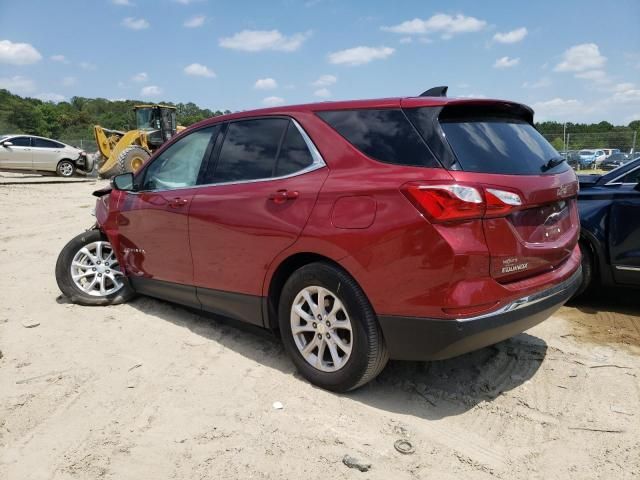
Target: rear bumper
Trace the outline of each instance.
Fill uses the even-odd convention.
[[[399,360],[434,360],[454,357],[504,340],[524,331],[545,320],[567,301],[579,288],[582,277],[582,271],[579,267],[572,275],[561,283],[552,287],[515,300],[493,312],[475,317],[458,320],[391,316],[379,316],[379,320],[391,358]]]

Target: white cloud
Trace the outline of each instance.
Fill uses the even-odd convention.
[[[262,101],[263,104],[269,106],[275,106],[280,105],[284,103],[284,99],[280,97],[276,96],[271,96],[264,98]]]
[[[331,97],[331,92],[326,88],[320,88],[314,92],[314,95],[318,97],[325,98]]]
[[[51,102],[58,103],[66,100],[66,97],[63,95],[55,93],[40,93],[35,97],[45,102]]]
[[[77,80],[76,78],[71,76],[68,76],[63,78],[61,83],[62,83],[63,86],[68,87],[73,86],[77,84]]]
[[[52,61],[61,63],[65,64],[69,64],[70,62],[65,56],[60,54],[56,54],[49,57]]]
[[[535,89],[540,88],[544,88],[550,86],[551,86],[552,82],[551,81],[548,77],[544,77],[539,80],[534,82],[524,82],[522,86],[525,88],[531,88]]]
[[[276,80],[272,78],[262,78],[264,79],[259,79],[255,82],[254,87],[256,89],[263,90],[274,89],[278,87]]]
[[[112,2],[114,5],[123,6],[133,6],[136,5],[129,0],[112,0]]]
[[[360,46],[331,53],[328,56],[329,62],[333,64],[344,64],[354,66],[365,64],[377,59],[385,59],[395,52],[395,48],[385,47],[375,47]]]
[[[121,23],[121,25],[129,29],[134,30],[141,30],[149,28],[150,26],[149,22],[146,19],[142,18],[137,19],[132,17],[125,17]]]
[[[212,78],[216,77],[216,73],[204,65],[198,63],[194,63],[189,65],[184,68],[184,74],[192,76],[199,76],[208,78]]]
[[[146,82],[149,80],[149,76],[148,75],[146,72],[140,72],[131,77],[131,80],[135,82]]]
[[[0,78],[0,89],[5,89],[10,91],[16,94],[25,94],[33,92],[35,89],[35,83],[30,79],[25,77],[19,76],[14,76],[7,78]]]
[[[615,92],[623,92],[635,88],[635,84],[628,82],[624,82],[626,83],[620,83],[613,86],[612,90]]]
[[[420,35],[436,33],[440,33],[443,38],[448,39],[455,35],[465,33],[476,32],[484,29],[488,25],[486,21],[460,14],[454,16],[440,13],[433,16],[425,20],[417,18],[412,19],[393,26],[385,26],[381,27],[382,30],[405,35]]]
[[[183,23],[183,26],[187,28],[196,28],[200,27],[204,25],[206,19],[206,15],[196,15],[187,20]]]
[[[317,80],[312,83],[312,86],[319,87],[326,87],[335,84],[337,81],[337,77],[333,75],[330,75],[326,74],[328,75],[323,75],[318,78]]]
[[[402,37],[399,39],[399,43],[403,44],[407,44],[412,43],[412,38],[407,36],[406,37]]]
[[[596,70],[600,69],[605,65],[607,58],[600,54],[598,45],[591,43],[587,43],[573,46],[563,53],[563,60],[555,66],[554,70],[558,72],[580,72],[588,70]]]
[[[611,81],[605,71],[601,70],[587,70],[589,71],[579,72],[575,73],[574,77],[581,79],[588,80],[598,84],[603,84],[610,83]]]
[[[144,97],[155,97],[160,95],[164,92],[163,91],[160,87],[153,85],[149,85],[151,86],[146,86],[141,89],[140,95]]]
[[[43,57],[33,46],[27,43],[15,43],[8,40],[0,40],[0,63],[5,63],[17,65],[24,65],[36,63]]]
[[[516,43],[521,41],[527,36],[528,32],[526,27],[522,27],[508,32],[502,33],[498,32],[493,36],[493,40],[499,43],[508,44]]]
[[[96,65],[89,62],[83,61],[84,62],[80,62],[79,65],[82,69],[90,71],[94,71],[98,68],[97,67]]]
[[[573,122],[578,117],[586,112],[586,109],[584,105],[581,101],[574,99],[564,99],[558,97],[545,101],[536,102],[532,106],[536,114],[536,119],[573,119]]]
[[[520,60],[519,58],[511,58],[507,56],[505,56],[496,60],[493,66],[498,69],[511,68],[516,66],[519,64]]]
[[[219,45],[224,48],[232,49],[250,52],[255,52],[267,50],[282,51],[289,52],[297,50],[311,34],[310,32],[300,33],[296,33],[290,36],[285,36],[277,30],[244,30],[229,37],[219,39]]]
[[[632,83],[628,83],[617,84],[614,88],[615,92],[611,100],[617,103],[627,104],[634,103],[640,103],[640,89],[636,88]]]
[[[184,5],[188,5],[193,3],[197,0],[174,0],[178,3]]]

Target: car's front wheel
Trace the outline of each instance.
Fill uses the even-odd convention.
[[[75,165],[72,161],[68,160],[63,160],[58,163],[56,171],[59,176],[68,178],[74,175],[76,169]]]
[[[60,253],[55,268],[56,279],[60,289],[67,298],[74,303],[91,306],[116,304],[124,302],[131,298],[134,293],[122,273],[113,249],[107,238],[98,230],[90,230],[77,236],[67,243]]]
[[[279,303],[279,326],[285,348],[300,373],[310,382],[327,389],[342,392],[357,388],[373,379],[382,371],[388,359],[388,354],[376,316],[364,293],[355,281],[344,271],[330,264],[317,262],[307,265],[294,272],[284,286]]]

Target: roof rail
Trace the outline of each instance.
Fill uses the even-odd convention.
[[[446,97],[447,95],[448,86],[438,86],[429,89],[421,94],[420,97]]]

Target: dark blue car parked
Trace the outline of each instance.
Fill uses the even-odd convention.
[[[640,157],[639,157],[604,175],[579,176],[580,186],[578,201],[581,223],[581,231],[580,244],[583,255],[583,287],[579,293],[596,283],[606,286],[622,285],[629,286],[640,286]]]

